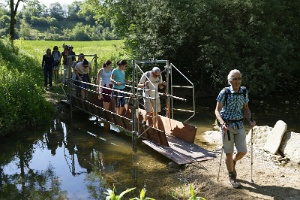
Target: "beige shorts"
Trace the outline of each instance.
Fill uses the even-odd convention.
[[[161,112],[160,98],[156,98],[155,100],[153,99],[148,98],[144,98],[144,107],[147,113],[148,111],[149,113],[153,111],[155,111],[155,107],[156,108],[156,112]],[[155,106],[156,103],[156,107]]]
[[[234,145],[236,148],[237,152],[247,152],[246,135],[245,130],[244,128],[238,129],[229,128],[229,131],[224,135],[222,131],[220,130],[222,137],[224,152],[227,153],[233,153],[234,151]],[[230,140],[228,140],[228,135],[226,134],[230,134]]]

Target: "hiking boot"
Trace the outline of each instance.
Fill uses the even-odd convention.
[[[236,174],[233,172],[229,172],[229,179],[230,183],[234,188],[238,188],[242,186],[241,185],[238,181],[237,183]]]

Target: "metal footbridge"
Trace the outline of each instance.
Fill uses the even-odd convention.
[[[132,80],[130,85],[126,85],[127,89],[125,93],[127,102],[124,111],[121,115],[115,113],[115,103],[113,97],[111,101],[109,110],[104,109],[102,100],[98,100],[98,85],[91,83],[85,83],[90,85],[89,89],[85,89],[88,93],[87,97],[83,99],[75,95],[76,87],[80,87],[74,82],[78,81],[71,78],[71,67],[69,67],[69,74],[68,85],[64,89],[67,99],[62,101],[69,104],[71,111],[75,107],[98,118],[103,122],[111,124],[131,134],[133,151],[137,150],[136,143],[141,140],[146,145],[180,165],[195,162],[213,159],[216,155],[193,143],[198,128],[188,124],[187,121],[192,118],[195,114],[194,86],[192,82],[171,63],[167,60],[133,60],[131,63],[131,76]],[[154,65],[160,68],[167,85],[163,92],[157,91],[165,101],[165,107],[162,103],[164,114],[158,113],[148,117],[147,125],[142,124],[143,116],[147,114],[143,107],[143,98],[141,93],[141,89],[136,87],[144,71],[153,67]],[[174,90],[179,89],[190,90],[189,95],[192,98],[188,99],[173,95]],[[181,112],[190,113],[186,120],[180,121],[174,119],[174,112]],[[187,104],[192,104],[187,107],[192,109],[180,108],[175,108],[175,101],[181,101]],[[186,80],[187,85],[173,85],[174,79],[180,77]],[[94,71],[97,72],[97,60],[94,55]]]

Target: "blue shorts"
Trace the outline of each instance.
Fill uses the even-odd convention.
[[[246,135],[245,130],[244,128],[236,129],[232,128],[228,128],[229,131],[225,134],[223,134],[222,130],[220,127],[220,132],[222,136],[223,146],[225,154],[226,153],[233,153],[234,151],[234,146],[236,147],[237,151],[238,152],[242,152],[246,153],[247,152]],[[230,140],[228,140],[228,136],[227,134],[230,134]]]
[[[124,107],[125,103],[125,94],[121,92],[117,91],[113,91],[113,98],[115,99],[116,103],[116,108]],[[123,89],[119,89],[120,91],[124,91]]]

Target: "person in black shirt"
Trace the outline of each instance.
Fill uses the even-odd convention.
[[[42,63],[42,67],[44,70],[44,85],[47,89],[48,82],[48,78],[49,78],[49,82],[50,90],[52,89],[52,72],[54,65],[54,59],[52,53],[51,55],[51,50],[49,47],[46,51],[46,53],[43,57]]]

